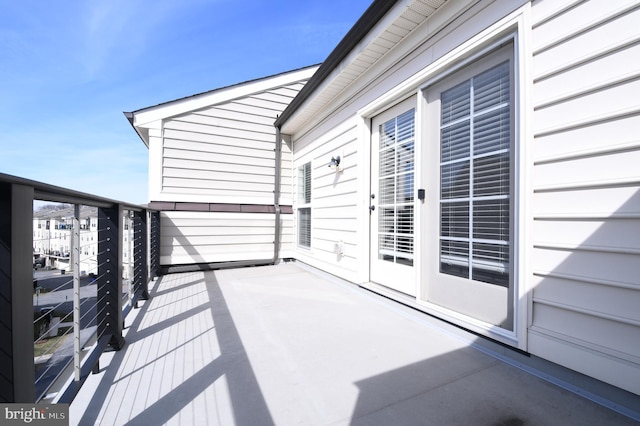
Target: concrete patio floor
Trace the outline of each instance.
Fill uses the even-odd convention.
[[[633,420],[539,378],[473,346],[474,336],[451,332],[437,320],[365,290],[323,275],[294,262],[271,266],[166,275],[152,283],[151,298],[128,316],[124,350],[103,354],[100,373],[91,375],[70,407],[71,424],[157,425],[162,424],[235,425],[614,425],[636,424]]]

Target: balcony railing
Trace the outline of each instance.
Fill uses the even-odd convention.
[[[99,357],[106,349],[119,350],[124,345],[123,330],[124,318],[137,304],[138,299],[148,299],[148,282],[157,276],[159,269],[159,213],[142,206],[109,199],[0,173],[0,347],[0,402],[71,402],[90,373],[99,369]],[[57,248],[35,249],[45,238],[34,229],[33,210],[34,200],[71,204],[73,213],[65,219],[65,225],[57,230],[69,244],[69,254]],[[97,216],[97,226],[92,230],[80,213],[82,205],[91,207]],[[39,260],[33,259],[36,251],[40,254]]]

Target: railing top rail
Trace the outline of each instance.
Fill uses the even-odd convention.
[[[130,203],[73,190],[66,188],[28,179],[2,173],[0,173],[0,182],[23,185],[34,188],[34,198],[40,200],[54,202],[77,204],[107,208],[116,205],[121,205],[126,209],[134,211],[149,210],[148,206]]]

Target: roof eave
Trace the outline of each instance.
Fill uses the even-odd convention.
[[[129,122],[132,127],[136,132],[140,138],[147,148],[149,148],[149,143],[141,133],[140,133],[139,129],[135,126],[134,121],[134,112],[123,112],[126,118]]]
[[[277,119],[275,122],[276,127],[281,128],[312,95],[350,53],[378,23],[391,8],[396,4],[397,0],[375,0],[320,66],[317,71]]]
[[[313,65],[272,75],[228,86],[162,103],[154,106],[144,108],[131,112],[134,122],[132,123],[136,128],[148,126],[161,120],[168,119],[185,113],[243,97],[258,93],[280,84],[290,84],[296,81],[306,81],[316,72],[318,65]]]

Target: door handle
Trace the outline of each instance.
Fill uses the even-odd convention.
[[[375,209],[375,205],[372,205],[369,207],[370,213],[374,211]]]

